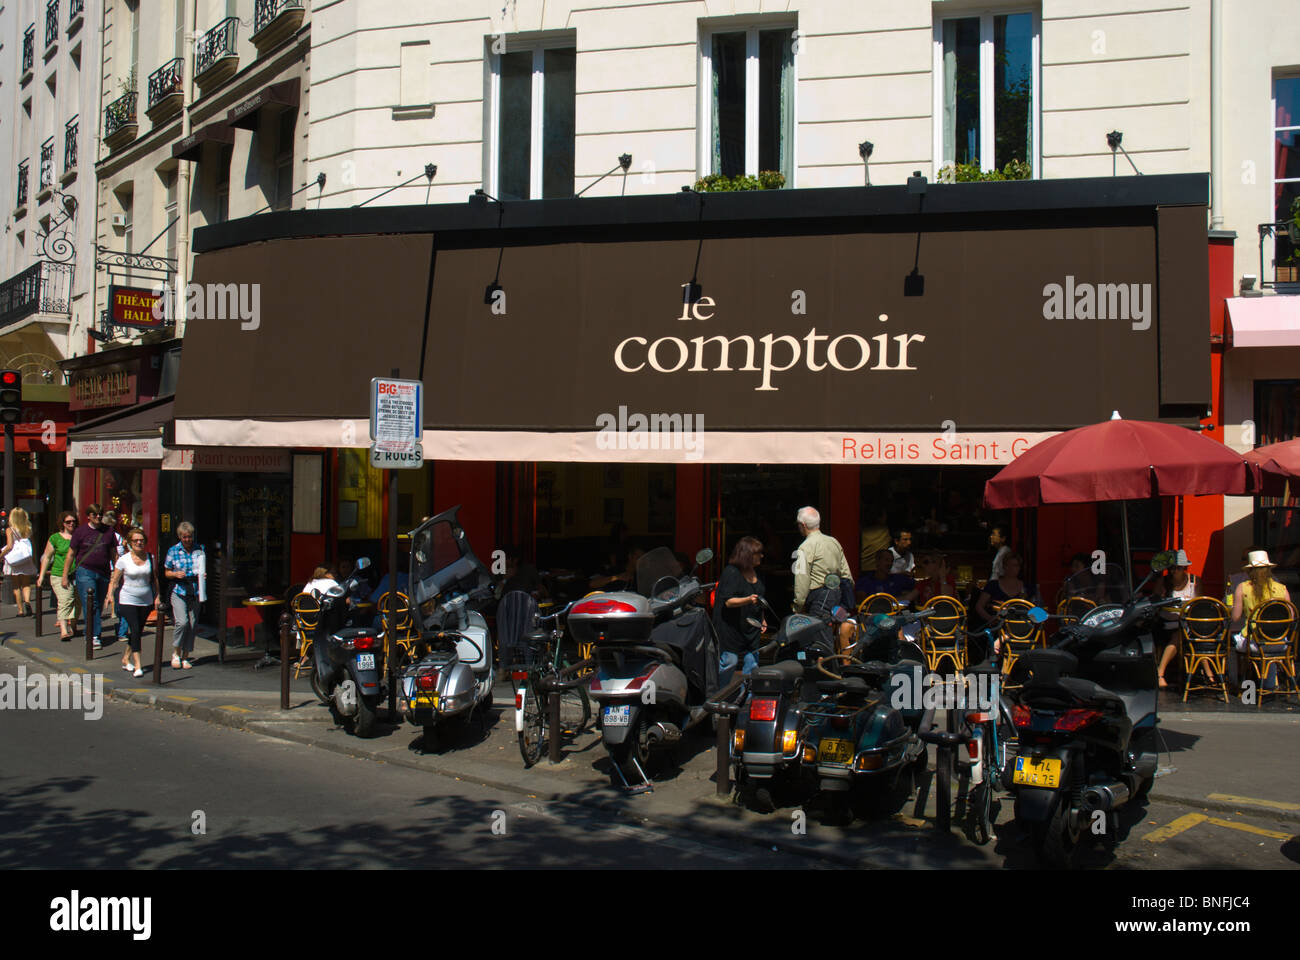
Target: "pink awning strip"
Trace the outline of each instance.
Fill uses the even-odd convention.
[[[1300,346],[1300,296],[1275,295],[1271,296],[1230,298],[1226,300],[1234,347],[1259,347]]]

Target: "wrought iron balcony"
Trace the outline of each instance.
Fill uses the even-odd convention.
[[[196,43],[195,52],[194,70],[196,81],[202,85],[206,82],[210,84],[223,80],[234,73],[237,66],[237,53],[236,40],[239,18],[231,17],[222,21],[200,37]],[[224,61],[233,61],[228,68],[228,73],[219,77],[217,69]]]
[[[65,127],[64,175],[77,169],[77,141],[79,126],[79,117],[74,117]]]
[[[84,8],[84,0],[69,0],[69,13],[68,32],[70,36],[81,24],[83,18]]]
[[[148,81],[148,104],[147,111],[151,119],[156,123],[179,111],[183,97],[183,62],[180,57],[166,63],[150,75]]]
[[[28,27],[24,33],[22,55],[22,74],[25,81],[34,69],[35,44],[35,24]]]
[[[136,113],[136,91],[130,91],[109,104],[105,112],[104,140],[109,149],[113,149],[134,138],[138,123]]]
[[[20,210],[26,208],[28,201],[28,177],[29,165],[27,159],[18,164],[17,175],[17,185],[16,208]]]
[[[47,48],[56,43],[59,33],[59,0],[48,0],[46,9],[45,32],[45,44]]]
[[[1277,292],[1293,293],[1300,292],[1300,223],[1294,219],[1258,224],[1259,241],[1260,288],[1274,288]],[[1269,236],[1274,239],[1274,254],[1273,261],[1274,273],[1272,281],[1266,280],[1265,267],[1264,242]]]
[[[69,314],[73,265],[41,261],[11,278],[0,285],[0,329],[34,314]]]
[[[45,199],[42,195],[53,188],[54,176],[54,138],[50,137],[42,144],[40,154],[39,187],[38,199]]]

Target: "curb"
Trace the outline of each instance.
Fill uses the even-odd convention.
[[[1293,811],[1253,804],[1238,803],[1234,804],[1219,800],[1184,796],[1161,792],[1153,788],[1149,796],[1150,800],[1176,804],[1202,810],[1210,810],[1218,812],[1241,815],[1248,814],[1252,816],[1267,818],[1287,823],[1300,824],[1300,811]]]

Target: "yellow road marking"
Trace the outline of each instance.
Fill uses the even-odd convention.
[[[1225,794],[1210,794],[1206,799],[1234,804],[1246,804],[1290,811],[1300,811],[1300,804],[1288,802],[1266,800]]]
[[[21,644],[19,645],[25,644],[25,641],[17,638],[11,638],[10,642],[17,644]]]
[[[169,695],[167,699],[171,699],[186,702],[197,702],[198,698],[179,695]]]
[[[116,681],[110,677],[105,676],[101,678],[103,683],[113,683]],[[80,672],[89,672],[83,670]]]
[[[250,713],[250,710],[238,706],[230,705],[224,705],[217,708],[219,709],[231,711],[235,712]]]
[[[1191,813],[1180,817],[1166,825],[1158,828],[1145,836],[1146,841],[1156,843],[1161,843],[1209,819],[1206,815]]]
[[[48,658],[51,663],[64,663],[67,661],[65,659],[57,657],[52,655],[48,657]]]
[[[78,667],[70,668],[70,672],[80,674],[86,674],[90,672],[83,668]]]
[[[32,646],[28,647],[32,652],[41,654],[45,652],[39,648]]]
[[[1210,817],[1209,823],[1279,840],[1288,840],[1293,834],[1270,830],[1248,824]]]

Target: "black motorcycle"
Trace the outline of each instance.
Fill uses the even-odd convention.
[[[357,560],[355,571],[348,579],[319,595],[320,612],[312,644],[313,657],[312,688],[321,702],[329,707],[335,722],[348,732],[362,738],[372,737],[377,729],[377,713],[379,705],[388,692],[384,667],[384,633],[373,627],[352,625],[354,615],[347,601],[361,586],[363,572],[371,566],[367,557]]]
[[[1135,598],[1122,606],[1100,607],[1061,629],[1050,648],[1022,654],[1011,677],[1025,682],[1012,699],[1012,716],[1019,736],[1016,755],[1008,758],[1004,786],[1015,794],[1015,819],[1029,835],[1041,863],[1058,868],[1070,868],[1087,838],[1098,833],[1114,838],[1118,820],[1117,811],[1130,802],[1143,802],[1151,789],[1156,769],[1157,679],[1152,628],[1162,609],[1182,602],[1175,598],[1158,601]],[[1153,558],[1147,581],[1172,562],[1173,554],[1163,553]]]

